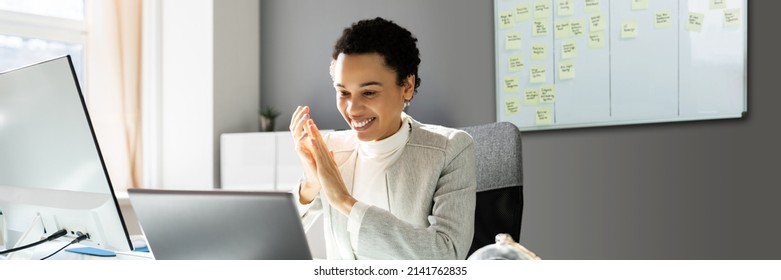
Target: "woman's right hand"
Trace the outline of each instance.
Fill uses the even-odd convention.
[[[307,141],[307,136],[304,129],[310,119],[310,108],[307,106],[298,106],[291,119],[290,126],[296,151],[304,168],[304,179],[302,180],[299,192],[299,202],[303,204],[308,204],[313,200],[319,192],[321,187],[317,174],[317,168],[315,159],[310,146],[310,141]]]

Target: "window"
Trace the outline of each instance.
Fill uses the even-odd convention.
[[[85,48],[87,31],[85,17],[85,7],[84,0],[0,0],[0,72],[68,54],[72,57],[80,83],[84,86],[85,72]]]

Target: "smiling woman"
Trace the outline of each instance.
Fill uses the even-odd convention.
[[[419,123],[402,111],[412,99],[420,82],[417,71],[420,61],[416,38],[407,30],[388,20],[377,18],[357,22],[345,30],[335,45],[330,70],[336,92],[337,109],[352,129],[322,136],[310,115],[311,109],[307,106],[299,106],[293,115],[290,126],[298,154],[305,168],[305,175],[295,192],[301,205],[302,220],[307,228],[322,214],[327,228],[325,232],[327,257],[331,259],[464,259],[472,241],[474,220],[476,176],[473,140],[466,132],[440,126]]]

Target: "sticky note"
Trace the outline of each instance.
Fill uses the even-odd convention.
[[[524,64],[523,59],[521,54],[517,54],[509,56],[508,63],[508,71],[511,72],[517,72],[522,71]]]
[[[667,28],[671,26],[671,13],[667,10],[661,10],[656,12],[655,17],[655,28],[661,29],[662,28]]]
[[[507,77],[504,79],[503,86],[503,91],[506,93],[515,93],[520,92],[520,83],[518,78],[516,77]]]
[[[574,79],[575,77],[575,65],[574,61],[561,61],[559,65],[559,79],[561,80],[565,80]]]
[[[505,98],[505,114],[508,115],[514,115],[519,113],[520,111],[520,106],[521,102],[519,97],[517,96],[509,96]]]
[[[537,108],[536,113],[535,119],[536,119],[535,123],[538,125],[548,125],[553,124],[553,108],[549,107],[545,106],[547,107],[543,107]]]
[[[600,11],[600,1],[598,0],[585,0],[585,9],[584,7],[585,12],[589,14],[593,14]]]
[[[532,44],[532,59],[538,60],[542,60],[546,59],[546,50],[547,48],[545,44],[539,43],[534,43],[536,44]]]
[[[606,22],[602,19],[606,18],[604,17],[603,13],[598,13],[590,16],[589,17],[590,26],[589,31],[592,32],[600,31],[605,30],[606,26]]]
[[[564,60],[565,59],[575,58],[577,55],[576,42],[572,41],[574,42],[567,42],[562,44],[562,47],[561,56]]]
[[[548,31],[547,30],[547,20],[535,20],[532,27],[533,31],[532,35],[535,36],[542,36],[547,35]]]
[[[648,0],[631,0],[631,9],[634,10],[644,10],[648,8]]]
[[[554,103],[555,101],[555,89],[553,85],[545,85],[547,86],[542,86],[539,91],[540,93],[539,98],[541,103]]]
[[[537,84],[546,82],[546,70],[545,66],[539,65],[534,65],[530,70],[530,83]]]
[[[537,19],[549,18],[550,16],[550,7],[548,3],[548,0],[536,0],[534,6],[534,18]]]
[[[740,25],[740,21],[741,13],[740,9],[727,9],[729,10],[724,10],[724,27],[739,27]]]
[[[579,19],[574,19],[570,21],[571,33],[572,36],[578,36],[582,34],[583,34],[585,25],[584,21],[585,20],[581,18]]]
[[[600,32],[593,32],[589,34],[588,39],[589,37],[588,44],[589,48],[595,49],[604,48],[605,44],[604,35],[602,31],[598,31]]]
[[[499,25],[500,29],[506,29],[511,28],[513,27],[515,22],[514,19],[514,13],[510,12],[503,12],[499,14]]]
[[[538,104],[540,100],[540,93],[538,89],[534,88],[527,88],[524,92],[524,104],[529,106],[533,106]]]
[[[574,6],[571,0],[558,0],[557,11],[558,16],[570,16],[574,14]]]
[[[709,6],[711,10],[718,9],[725,9],[726,7],[726,0],[710,0],[709,2]]]
[[[703,22],[704,18],[704,14],[700,13],[690,12],[688,18],[687,25],[686,29],[689,31],[700,32],[702,29]]]
[[[518,5],[515,7],[515,18],[516,22],[524,21],[529,20],[530,16],[529,4],[527,3],[523,3]]]
[[[621,25],[621,38],[624,39],[636,38],[638,35],[638,25],[636,21],[634,20],[625,20]]]
[[[506,35],[505,45],[505,49],[508,50],[516,50],[521,49],[521,36],[519,32],[508,32]]]
[[[571,31],[570,22],[566,20],[555,21],[557,22],[554,25],[554,38],[557,39],[568,38],[572,36]]]

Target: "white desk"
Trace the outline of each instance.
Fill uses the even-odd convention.
[[[69,252],[64,249],[47,260],[154,260],[152,253],[140,252],[116,252],[116,256],[112,257],[106,257],[94,256]],[[23,260],[27,259],[32,260],[38,260],[49,255],[50,254],[66,245],[70,241],[66,240],[58,240],[46,243],[45,243],[35,247],[15,252],[11,259],[19,259]],[[65,249],[72,248],[84,247],[83,245],[73,244]],[[0,260],[5,260],[5,257],[0,256]]]

